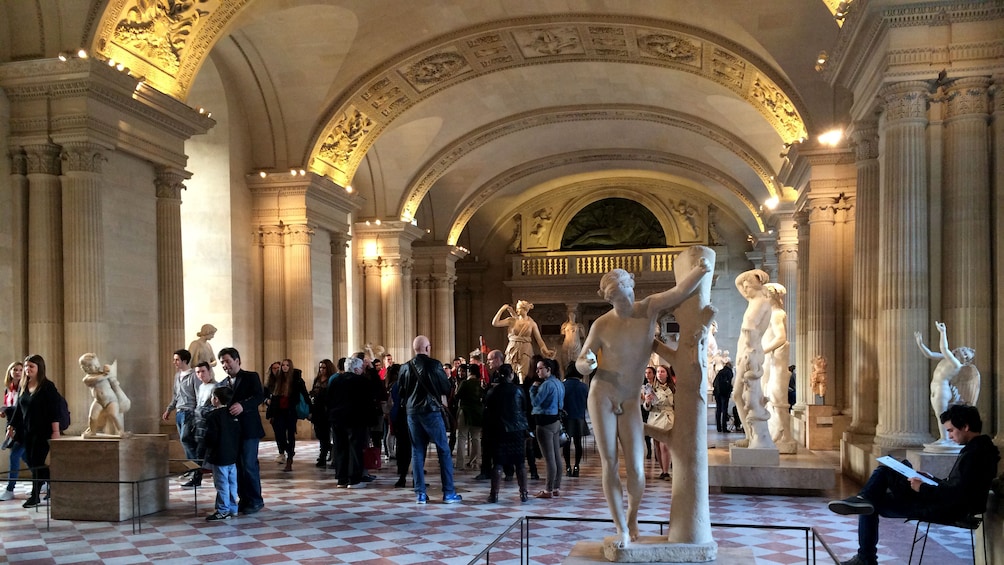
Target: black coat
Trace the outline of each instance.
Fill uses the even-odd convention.
[[[365,375],[346,372],[339,375],[330,381],[328,388],[328,395],[327,402],[329,423],[333,426],[348,428],[361,428],[368,427],[372,416],[373,396],[369,380]]]
[[[519,385],[507,382],[501,382],[488,390],[485,400],[484,423],[484,433],[491,438],[499,437],[503,432],[513,432],[525,430],[529,428],[526,416],[526,408],[529,404],[525,393]]]
[[[25,444],[48,440],[52,434],[52,422],[59,422],[59,394],[55,385],[52,381],[47,380],[32,393],[28,393],[26,389],[19,395],[18,402],[10,424],[15,431],[15,440]]]
[[[223,466],[236,464],[238,456],[241,429],[238,417],[230,415],[227,407],[220,407],[210,412],[206,418],[205,449],[206,447],[205,460],[210,464]]]
[[[233,399],[230,404],[241,403],[243,411],[238,418],[241,431],[241,439],[259,439],[265,436],[265,432],[258,409],[264,401],[264,391],[260,377],[256,372],[240,370],[235,377],[228,377],[224,382],[224,386],[230,386],[233,390]]]
[[[450,383],[444,371],[441,363],[423,354],[418,354],[410,361],[402,365],[399,375],[400,390],[409,414],[416,414],[436,412],[443,410],[441,397],[450,395],[451,389]]]

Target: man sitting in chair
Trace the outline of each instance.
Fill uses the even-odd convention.
[[[858,535],[859,547],[857,554],[841,565],[871,565],[877,563],[877,552],[879,517],[902,518],[941,523],[951,523],[984,511],[991,481],[995,475],[1000,455],[989,436],[982,434],[982,422],[978,411],[974,406],[952,405],[939,416],[951,441],[964,446],[946,480],[936,479],[937,485],[924,484],[919,477],[908,479],[888,467],[880,466],[875,470],[859,494],[843,500],[832,501],[827,505],[831,511],[843,515],[859,515]]]

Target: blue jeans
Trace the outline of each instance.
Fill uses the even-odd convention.
[[[179,438],[185,452],[186,459],[187,458],[194,461],[198,459],[197,448],[197,442],[186,442],[184,439],[184,427],[187,418],[192,418],[194,424],[194,413],[180,410],[176,412],[176,426],[179,434]]]
[[[237,489],[240,507],[247,508],[260,507],[264,505],[261,493],[260,473],[258,457],[259,438],[241,439],[236,467],[237,471]]]
[[[910,488],[908,480],[898,473],[887,467],[879,466],[872,474],[859,494],[873,505],[876,511],[872,514],[859,516],[858,534],[859,542],[858,556],[868,563],[877,563],[877,546],[879,538],[879,518],[916,518],[925,513],[924,505],[920,504],[918,494]]]
[[[15,442],[10,446],[8,484],[6,490],[13,491],[18,477],[22,461],[27,462],[24,445],[20,442]]]
[[[217,492],[215,505],[216,511],[222,514],[229,514],[236,515],[238,511],[237,474],[237,466],[233,464],[231,465],[213,465],[213,476],[214,486]]]
[[[453,464],[443,418],[440,412],[414,414],[408,413],[407,417],[412,445],[412,463],[414,487],[416,494],[425,494],[425,487],[424,466],[427,448],[430,441],[436,445],[444,496],[455,494],[455,490],[453,478]]]

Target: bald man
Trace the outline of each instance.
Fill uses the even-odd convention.
[[[453,464],[443,417],[446,413],[446,397],[450,390],[450,383],[443,369],[442,363],[429,357],[431,345],[427,336],[419,335],[413,340],[414,357],[402,366],[399,375],[399,386],[402,398],[406,400],[408,422],[412,444],[413,478],[417,504],[425,504],[429,501],[425,489],[424,464],[428,443],[433,442],[437,448],[443,491],[443,504],[459,503],[463,498],[455,492],[453,477]]]

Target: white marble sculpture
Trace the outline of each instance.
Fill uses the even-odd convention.
[[[208,343],[216,334],[217,328],[211,324],[204,324],[197,334],[197,339],[192,341],[188,349],[192,357],[190,364],[191,368],[197,366],[199,362],[206,361],[212,366],[216,366],[217,362],[215,355],[212,348]]]
[[[505,361],[512,366],[521,384],[530,371],[530,360],[533,354],[533,345],[535,341],[545,357],[554,358],[554,352],[549,349],[541,336],[538,326],[528,313],[533,308],[533,304],[524,300],[518,300],[515,310],[508,304],[504,304],[498,311],[492,321],[492,325],[496,327],[507,327],[509,340],[505,353]],[[503,318],[502,314],[508,312],[509,317]]]
[[[931,351],[924,343],[921,332],[915,332],[915,338],[920,349],[927,358],[939,361],[934,371],[930,387],[930,395],[931,405],[936,417],[946,410],[950,404],[962,404],[975,405],[978,399],[981,385],[981,376],[974,363],[975,351],[968,347],[959,347],[953,350],[949,348],[945,323],[936,321],[935,325],[939,332],[940,353]],[[946,429],[940,425],[940,439],[933,444],[925,444],[925,451],[958,451],[962,447],[949,439]]]
[[[783,285],[776,283],[766,283],[765,289],[771,302],[770,321],[762,340],[765,357],[764,368],[764,377],[766,394],[771,408],[768,426],[772,438],[780,453],[791,454],[797,451],[796,442],[791,435],[791,416],[789,410],[788,396],[790,349],[787,333],[787,315],[784,309],[783,299],[787,291]]]
[[[601,463],[603,491],[616,528],[616,537],[605,539],[604,554],[613,561],[610,554],[625,550],[638,540],[638,511],[644,488],[644,436],[638,398],[638,375],[642,374],[652,348],[656,322],[661,313],[677,307],[703,285],[701,296],[706,304],[710,291],[710,276],[706,276],[714,262],[714,251],[704,247],[691,247],[676,259],[677,286],[635,302],[633,276],[624,270],[614,269],[601,278],[599,294],[614,307],[591,325],[576,367],[581,374],[588,374],[595,370],[587,402]],[[682,484],[680,499],[673,498],[670,542],[700,545],[698,561],[714,559],[717,547],[711,538],[707,494],[706,444],[698,449],[689,445],[706,433],[704,425],[698,425],[698,398],[704,399],[703,381],[693,378],[691,365],[685,360],[694,360],[702,371],[704,362],[693,342],[696,314],[685,317],[689,330],[685,352],[676,355],[686,367],[688,394],[677,400],[677,429],[688,447],[673,445],[678,485]],[[624,454],[627,479],[627,509],[625,513],[623,487],[618,471],[618,443]],[[689,430],[683,423],[692,410],[693,418]],[[706,315],[703,324],[704,333],[711,318]],[[700,349],[705,346],[704,335],[700,335]],[[682,408],[688,400],[695,406]],[[701,413],[706,419],[706,403]],[[702,455],[704,464],[696,462]]]
[[[561,345],[561,367],[563,371],[569,362],[573,362],[578,358],[581,351],[582,341],[585,337],[585,330],[584,326],[576,321],[576,313],[573,309],[569,309],[567,321],[562,324],[561,329],[561,333],[563,337],[563,341]]]
[[[80,366],[84,373],[83,382],[89,387],[93,400],[90,407],[88,417],[88,426],[82,434],[82,438],[90,438],[100,436],[122,436],[124,432],[124,416],[131,406],[131,401],[122,390],[117,379],[117,363],[113,361],[112,365],[102,365],[94,353],[86,353],[79,358]]]
[[[770,436],[768,426],[769,414],[766,409],[766,399],[763,394],[761,379],[763,375],[764,352],[762,344],[763,336],[769,325],[771,316],[771,302],[766,293],[764,286],[769,280],[767,273],[757,268],[740,274],[736,279],[735,284],[740,293],[748,302],[748,306],[744,314],[737,345],[736,374],[733,395],[746,436],[733,444],[738,447],[747,447],[759,449],[772,449],[776,448]]]

